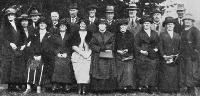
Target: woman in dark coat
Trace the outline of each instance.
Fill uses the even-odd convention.
[[[15,19],[16,17],[16,10],[12,8],[8,8],[5,15],[4,20],[1,31],[2,31],[2,40],[3,44],[2,49],[2,60],[1,65],[2,63],[1,83],[4,84],[8,84],[8,89],[19,89],[19,84],[24,82],[23,77],[21,70],[23,70],[24,66],[21,65],[19,59],[21,55],[22,57],[22,52],[21,48],[23,43],[21,39],[20,38],[21,35]]]
[[[185,16],[183,20],[184,25],[185,25],[184,29],[181,33],[181,56],[180,54],[181,60],[181,72],[180,77],[181,75],[180,81],[181,91],[184,92],[190,92],[194,93],[194,89],[197,84],[199,84],[200,74],[199,76],[200,69],[200,65],[199,59],[200,53],[200,32],[193,24],[195,20],[193,16],[190,14],[185,14]],[[181,90],[183,89],[188,89],[186,90]]]
[[[174,17],[166,17],[164,22],[163,25],[166,29],[166,31],[161,33],[160,35],[160,39],[159,50],[161,51],[159,51],[162,58],[161,61],[162,61],[159,67],[160,68],[159,73],[159,89],[164,92],[178,92],[179,88],[179,64],[177,60],[178,56],[180,52],[180,35],[173,31],[175,24],[174,24],[175,22],[173,18]]]
[[[30,42],[32,42],[30,46],[31,48],[31,57],[29,61],[28,70],[27,82],[28,82],[26,91],[23,93],[29,93],[31,90],[31,85],[33,85],[37,86],[37,93],[41,93],[41,86],[45,87],[45,85],[50,83],[51,78],[53,71],[53,67],[52,69],[54,57],[54,53],[53,51],[54,47],[52,44],[54,43],[52,43],[54,39],[52,35],[46,30],[47,26],[47,22],[45,18],[40,18],[37,24],[38,26],[39,24],[39,29],[34,35],[34,39]]]
[[[157,78],[158,72],[157,67],[159,63],[159,59],[158,50],[159,39],[158,34],[154,31],[150,29],[151,24],[152,22],[151,18],[147,17],[145,17],[141,19],[141,24],[143,24],[143,29],[139,32],[136,34],[135,41],[136,50],[137,54],[136,56],[137,72],[138,77],[139,89],[150,92],[154,90],[157,86]]]
[[[56,54],[55,58],[55,62],[54,71],[52,78],[52,82],[54,83],[53,88],[52,90],[55,91],[58,89],[62,89],[62,86],[64,90],[69,91],[71,85],[73,80],[72,78],[73,70],[71,63],[71,55],[72,51],[71,38],[70,28],[68,24],[66,22],[62,21],[58,24],[59,31],[53,35],[56,40],[54,42],[54,46],[57,48],[54,50],[54,54]]]
[[[119,25],[120,29],[116,36],[116,45],[115,49],[116,57],[117,73],[117,77],[118,85],[119,89],[123,89],[125,91],[136,88],[136,68],[134,60],[135,56],[134,49],[135,51],[134,42],[134,36],[131,32],[127,30],[127,27],[128,21],[124,20],[125,21],[121,21]]]
[[[93,36],[93,37],[90,43],[90,46],[92,50],[92,62],[90,71],[91,77],[91,89],[94,91],[111,91],[115,90],[116,86],[116,67],[112,53],[114,51],[115,39],[114,34],[108,31],[106,31],[106,22],[105,20],[101,20],[99,26],[99,32],[94,33]]]

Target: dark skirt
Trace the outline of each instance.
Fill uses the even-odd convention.
[[[117,87],[117,82],[115,78],[103,79],[98,79],[91,77],[90,89],[93,91],[115,91]]]
[[[178,92],[179,90],[179,66],[177,63],[166,64],[165,62],[162,62],[160,66],[159,77],[160,78],[159,83],[159,89],[164,92]]]
[[[129,86],[133,88],[134,90],[136,87],[136,67],[134,61],[135,60],[122,61],[118,59],[116,60],[117,68],[117,76],[118,86],[120,90],[121,88]]]
[[[60,58],[56,57],[55,61],[54,72],[52,78],[52,82],[57,83],[72,83],[73,69],[72,67],[70,58]]]
[[[158,68],[157,68],[159,63],[159,59],[151,59],[146,56],[142,55],[138,57],[136,61],[137,67],[137,74],[138,78],[139,86],[147,86],[156,87],[158,82]]]

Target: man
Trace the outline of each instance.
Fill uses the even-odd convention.
[[[88,7],[89,15],[86,19],[89,23],[88,28],[88,30],[94,33],[96,30],[97,32],[98,27],[97,29],[98,18],[96,16],[96,12],[98,7],[97,6],[93,4],[94,5],[91,5]]]
[[[127,8],[129,16],[128,18],[127,18],[129,22],[128,23],[128,29],[135,37],[135,34],[139,32],[141,28],[141,25],[139,23],[139,19],[141,19],[136,16],[137,15],[137,11],[138,9],[135,3],[134,2],[130,2],[129,7]]]
[[[35,9],[31,11],[30,16],[32,20],[32,24],[30,26],[32,30],[34,30],[38,28],[36,25],[36,22],[40,19],[41,13],[37,12],[39,11]]]
[[[157,32],[159,36],[160,34],[163,30],[164,30],[162,26],[162,11],[158,8],[154,10],[153,13],[153,17],[152,15],[153,19],[153,25],[152,23],[151,29]]]
[[[180,56],[181,60],[180,65],[181,63],[180,76],[180,82],[181,92],[188,92],[192,94],[194,94],[195,88],[199,83],[200,73],[199,68],[200,60],[199,62],[200,50],[200,32],[194,25],[195,20],[192,14],[188,13],[189,14],[185,14],[185,15],[183,18],[183,22],[185,27],[181,33],[181,54]]]
[[[184,5],[185,4],[178,4],[177,6],[177,10],[178,18],[174,19],[176,20],[175,29],[173,30],[177,33],[182,34],[180,32],[184,29],[183,22],[182,20],[184,16],[186,8],[185,10]]]
[[[54,11],[52,12],[51,13],[51,22],[50,20],[51,24],[50,22],[50,27],[49,31],[52,33],[55,33],[57,29],[57,26],[59,22],[59,13],[55,11]]]
[[[115,19],[114,21],[114,6],[110,5],[109,4],[106,8],[106,15],[107,27],[107,31],[108,31],[115,34],[117,31],[117,23]]]

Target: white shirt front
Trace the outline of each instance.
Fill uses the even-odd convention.
[[[45,30],[41,30],[39,31],[40,35],[40,41],[41,43],[47,31]]]
[[[144,30],[150,38],[151,34],[151,30],[150,29],[148,30]]]
[[[89,17],[90,24],[93,23],[94,23],[95,19],[95,17]]]
[[[27,28],[24,28],[24,32],[25,32],[27,39],[29,36],[29,34]]]
[[[82,47],[84,51],[87,47],[87,45],[85,41],[85,38],[87,34],[87,31],[79,31],[80,36],[81,40],[81,42],[79,46],[81,49]],[[85,49],[84,50],[84,48],[85,48]]]
[[[168,31],[169,34],[172,40],[173,37],[173,31]]]
[[[63,40],[66,32],[60,32],[60,34],[62,38],[62,40]]]
[[[15,30],[16,31],[17,31],[17,27],[16,26],[15,21],[12,21],[10,22],[12,26]]]

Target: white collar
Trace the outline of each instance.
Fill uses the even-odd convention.
[[[151,30],[150,29],[148,30],[144,30],[150,38],[151,34]]]
[[[175,32],[171,31],[167,31],[171,38],[173,38],[173,33]]]

